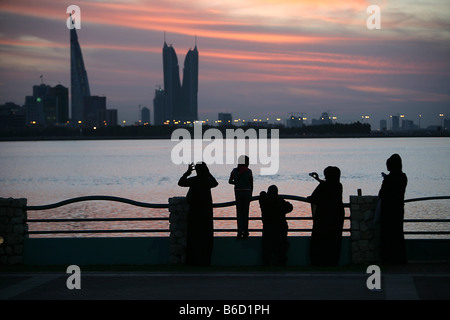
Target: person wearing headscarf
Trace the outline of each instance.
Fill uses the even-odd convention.
[[[387,160],[386,164],[389,174],[383,174],[384,178],[379,192],[380,206],[380,256],[382,263],[389,264],[402,264],[407,263],[406,247],[403,228],[404,210],[404,199],[407,183],[407,176],[402,170],[402,159],[398,154],[394,154]]]
[[[310,257],[312,265],[321,266],[334,266],[338,265],[340,256],[343,224],[345,213],[342,198],[343,188],[340,182],[340,168],[330,166],[324,169],[325,180],[320,180],[319,184],[308,199],[310,203],[314,205],[315,209],[313,213],[313,226],[310,241]]]
[[[191,164],[183,175],[179,180],[178,185],[182,187],[189,187],[187,195],[187,199],[189,206],[187,221],[186,264],[200,266],[210,266],[213,247],[214,230],[213,221],[213,204],[211,192],[212,188],[216,187],[218,183],[215,178],[211,175],[207,166],[204,162],[199,162],[194,166]],[[197,174],[193,177],[189,177],[194,169]]]
[[[263,227],[262,238],[262,251],[263,265],[267,266],[271,265],[280,266],[285,266],[288,260],[287,255],[289,244],[287,237],[288,231],[288,224],[286,220],[286,214],[293,210],[292,204],[278,196],[278,189],[276,185],[270,185],[267,192],[263,191],[260,194],[259,204],[260,204]]]

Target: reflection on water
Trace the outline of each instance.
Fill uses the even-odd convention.
[[[177,181],[186,169],[184,165],[174,165],[170,158],[172,147],[178,143],[168,140],[110,140],[106,141],[49,141],[27,142],[0,142],[0,197],[28,198],[28,205],[40,205],[52,203],[79,196],[94,195],[105,195],[123,197],[138,201],[154,203],[168,203],[168,198],[175,196],[184,196],[187,190],[177,186]],[[344,202],[349,202],[349,196],[357,193],[357,189],[362,189],[363,194],[376,195],[382,183],[381,172],[386,172],[385,161],[392,153],[399,153],[403,158],[404,171],[408,177],[407,198],[450,195],[450,173],[448,162],[450,155],[450,138],[374,138],[366,139],[280,139],[280,166],[278,174],[270,176],[259,176],[260,165],[251,165],[255,178],[255,196],[272,184],[277,184],[281,194],[308,196],[318,184],[307,173],[314,171],[319,172],[321,176],[324,168],[329,165],[339,166],[342,173],[341,181],[344,188]],[[100,201],[91,201],[68,205],[52,210],[28,212],[29,218],[56,218],[141,217],[168,216],[167,210],[146,209],[116,202]],[[106,222],[34,223],[29,230],[42,230],[58,228],[89,229],[168,229],[168,221],[122,222]],[[450,200],[406,203],[406,218],[449,218]],[[212,190],[214,202],[226,202],[234,199],[233,186],[228,184],[228,176],[235,165],[229,164],[219,165],[215,164],[208,166],[220,184]],[[308,204],[292,201],[295,207],[292,216],[310,216],[310,208]],[[215,209],[215,216],[236,216],[234,207]],[[290,228],[310,228],[311,221],[289,221]],[[222,229],[235,228],[235,221],[215,221],[215,227]],[[260,217],[259,203],[253,202],[251,206],[251,216]],[[118,236],[118,234],[70,234],[61,236]],[[424,228],[446,230],[450,228],[441,224],[429,224]],[[405,230],[423,229],[423,225],[407,224]],[[159,233],[130,233],[129,236],[155,236]],[[260,228],[260,221],[250,221],[250,228]]]

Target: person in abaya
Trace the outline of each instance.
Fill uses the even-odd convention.
[[[313,225],[310,243],[310,257],[312,265],[321,266],[334,266],[338,265],[340,256],[343,224],[345,213],[342,198],[343,188],[340,182],[340,168],[329,166],[324,171],[325,180],[318,180],[320,183],[313,192],[307,199],[315,208],[313,215]]]
[[[234,189],[236,202],[237,226],[238,231],[237,238],[247,238],[249,234],[248,229],[248,223],[250,202],[252,197],[253,187],[253,179],[252,170],[248,168],[249,164],[249,157],[244,155],[239,157],[238,166],[232,170],[229,179],[229,183],[234,185]]]
[[[401,158],[398,154],[394,154],[387,160],[386,164],[389,175],[383,174],[384,179],[379,193],[379,198],[381,202],[380,207],[380,257],[382,262],[388,264],[402,264],[407,263],[406,251],[406,247],[403,230],[404,208],[404,196],[407,184],[407,177],[402,171],[402,162]]]
[[[288,224],[286,220],[286,214],[293,210],[292,204],[279,197],[278,196],[278,187],[272,184],[268,189],[267,193],[264,191],[261,192],[259,202],[261,211],[263,227],[262,240],[262,251],[263,265],[267,266],[272,265],[281,266],[285,266],[287,262],[287,252],[289,247],[289,243],[287,239],[288,228]]]
[[[199,162],[194,166],[191,164],[183,175],[179,180],[178,185],[182,187],[190,187],[187,196],[189,207],[187,222],[186,264],[200,266],[210,266],[213,244],[214,231],[213,222],[213,213],[211,189],[218,185],[216,179],[211,175],[207,166],[204,162]],[[198,175],[193,177],[189,177],[194,169]]]

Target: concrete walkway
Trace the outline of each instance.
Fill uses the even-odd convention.
[[[304,272],[283,271],[269,272],[234,272],[209,270],[190,272],[108,272],[84,271],[81,267],[80,282],[81,289],[68,289],[67,282],[72,282],[71,274],[66,273],[32,272],[0,272],[0,300],[133,300],[210,301],[220,300],[222,304],[227,301],[251,300],[255,303],[276,300],[450,300],[450,263],[443,264],[410,264],[406,266],[385,268],[380,275],[381,290],[369,290],[367,286],[368,278],[373,274],[362,272],[328,272],[324,271]]]

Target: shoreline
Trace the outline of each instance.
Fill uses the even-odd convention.
[[[290,135],[286,134],[280,134],[278,139],[347,139],[376,138],[450,138],[450,133],[442,134],[438,133],[434,134],[426,134],[422,133],[418,134],[413,133],[409,134],[388,134],[373,133],[369,134],[309,134],[305,135],[293,134]],[[18,136],[8,137],[0,137],[0,142],[36,141],[73,141],[82,140],[86,141],[93,140],[91,141],[102,140],[171,140],[171,135],[149,136],[134,136],[130,135],[122,136],[48,136],[22,137]],[[270,134],[268,134],[267,139],[270,139]]]

